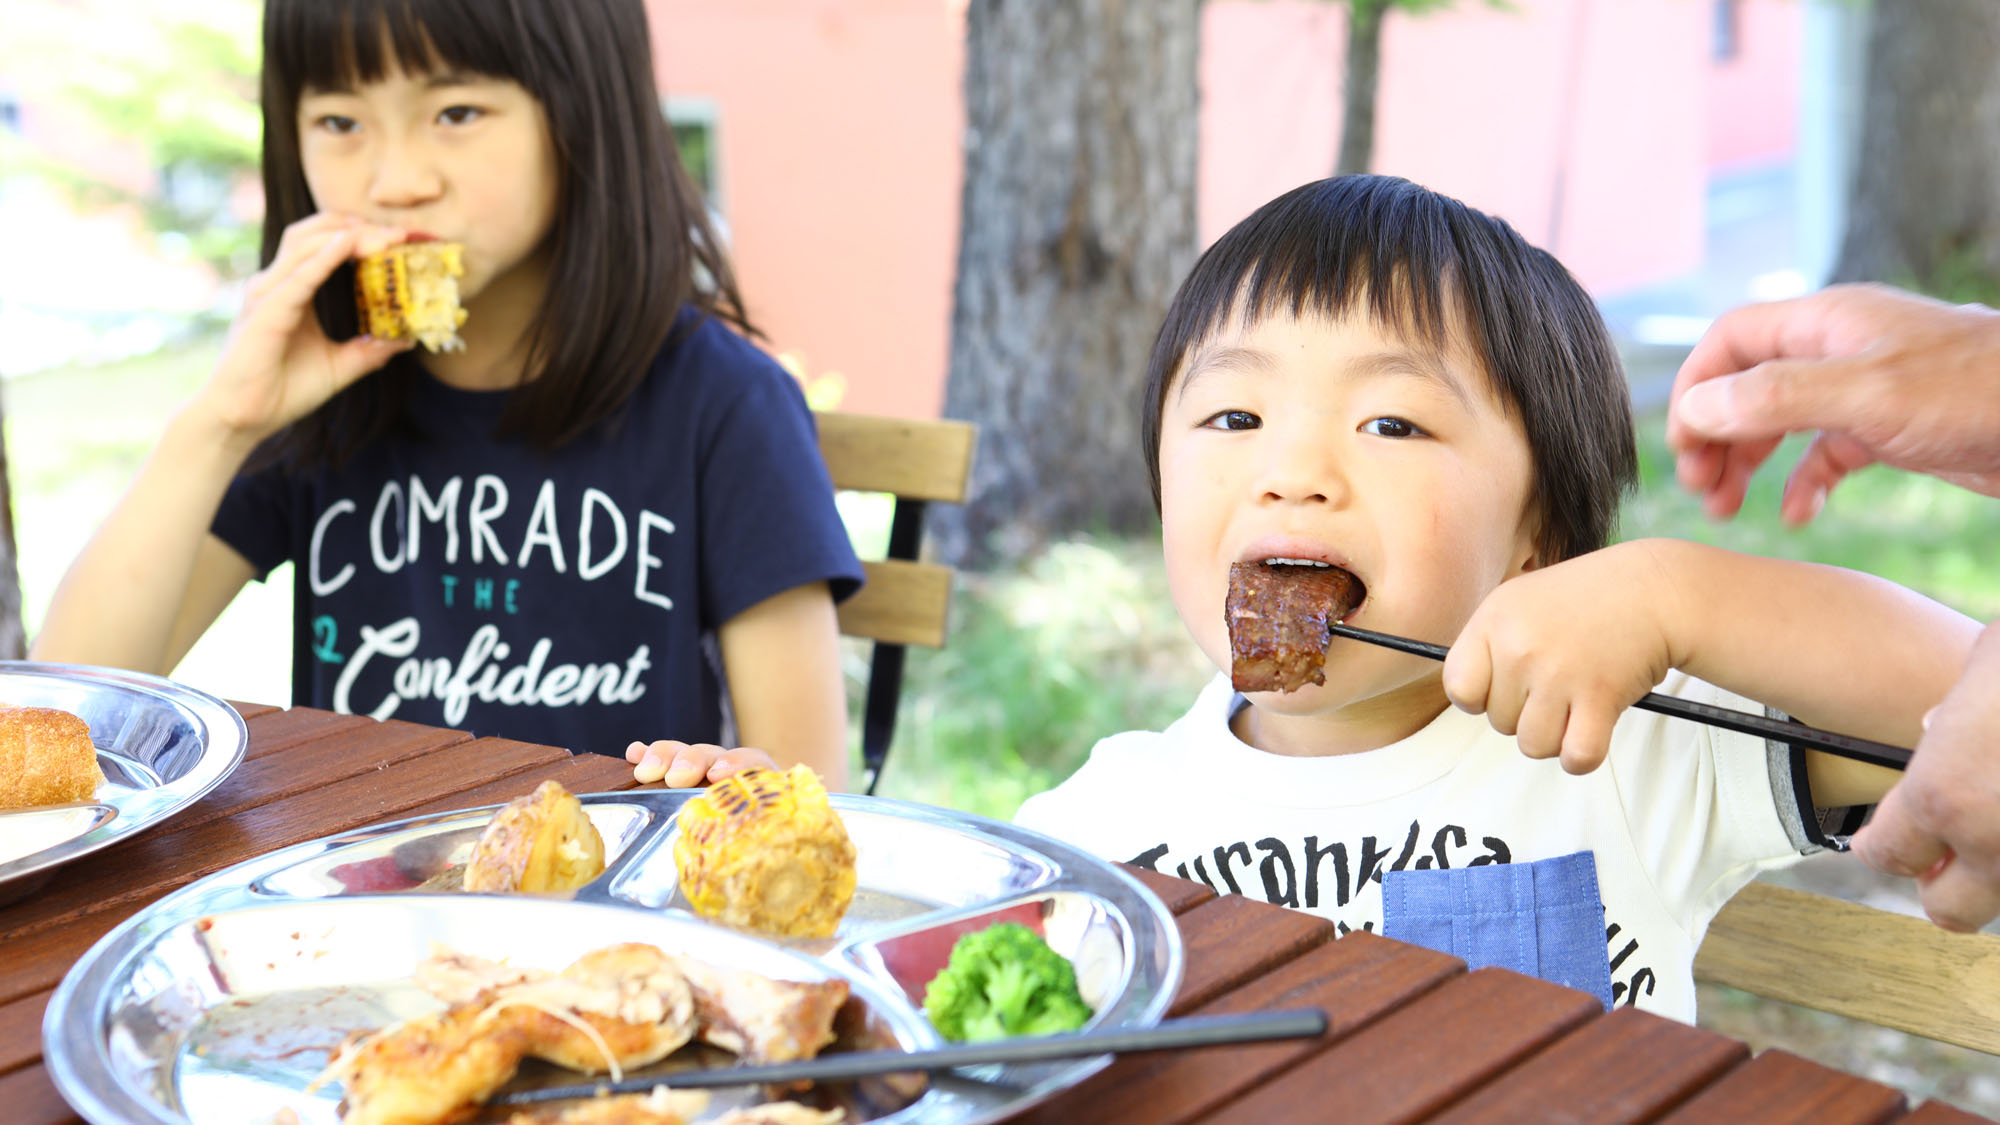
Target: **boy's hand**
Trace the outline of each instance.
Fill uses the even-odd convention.
[[[1607,754],[1612,727],[1623,710],[1652,690],[1678,662],[1667,622],[1672,621],[1675,592],[1669,570],[1652,543],[1630,541],[1506,580],[1485,598],[1452,646],[1443,671],[1443,689],[1454,704],[1470,713],[1485,713],[1496,731],[1516,736],[1522,752],[1535,759],[1560,756],[1564,769],[1576,775],[1596,769]]]
[[[635,764],[634,780],[642,784],[663,781],[668,788],[690,788],[721,780],[749,769],[778,769],[777,764],[769,754],[759,749],[747,747],[728,749],[712,744],[690,744],[669,739],[649,743],[634,741],[625,752],[626,760]]]

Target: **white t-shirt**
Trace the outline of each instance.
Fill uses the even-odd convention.
[[[1256,750],[1233,735],[1228,720],[1245,702],[1221,675],[1203,691],[1190,711],[1163,732],[1127,732],[1101,740],[1073,777],[1024,803],[1015,821],[1105,857],[1324,916],[1346,931],[1381,928],[1383,871],[1534,860],[1592,851],[1604,906],[1614,1001],[1687,1021],[1695,1017],[1692,956],[1715,912],[1760,871],[1785,865],[1820,845],[1804,823],[1788,747],[1633,708],[1617,722],[1606,766],[1584,776],[1568,775],[1556,760],[1532,761],[1482,717],[1448,708],[1420,732],[1378,751],[1302,759]],[[1757,709],[1753,703],[1676,671],[1658,691],[1725,707]]]

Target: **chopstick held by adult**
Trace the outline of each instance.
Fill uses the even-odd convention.
[[[1883,286],[1834,286],[1805,298],[1743,307],[1719,318],[1683,363],[1671,393],[1667,435],[1682,486],[1701,495],[1711,516],[1726,518],[1739,511],[1751,475],[1790,432],[1817,431],[1786,483],[1781,512],[1787,524],[1802,525],[1819,513],[1830,490],[1850,472],[1876,462],[1935,476],[1988,496],[2000,496],[2000,313],[1978,305],[1954,306]],[[1931,713],[1909,769],[1852,843],[1860,858],[1882,872],[1916,878],[1925,911],[1938,926],[1955,930],[1973,930],[2000,916],[2000,621],[1982,632],[1957,685]]]
[[[1789,432],[1818,432],[1786,482],[1781,511],[1787,524],[1802,525],[1817,515],[1831,489],[1848,474],[1875,461],[1935,476],[1988,495],[2000,495],[2000,313],[1979,305],[1956,306],[1878,285],[1841,285],[1802,298],[1740,307],[1717,319],[1680,368],[1671,393],[1667,435],[1682,486],[1701,495],[1709,515],[1725,519],[1740,509],[1750,477]]]

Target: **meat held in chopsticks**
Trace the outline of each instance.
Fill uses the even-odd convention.
[[[1329,627],[1359,606],[1366,592],[1357,578],[1342,567],[1239,562],[1232,564],[1225,613],[1231,643],[1232,683],[1237,691],[1294,691],[1308,684],[1324,685],[1325,655],[1330,640]]]

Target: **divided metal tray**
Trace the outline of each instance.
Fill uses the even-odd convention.
[[[241,763],[247,746],[247,727],[234,709],[215,697],[163,678],[103,667],[0,660],[0,703],[12,706],[54,707],[76,713],[88,723],[106,781],[92,802],[51,808],[0,811],[0,907],[24,897],[43,886],[59,866],[161,823],[208,793]]]
[[[784,979],[845,978],[854,996],[840,1050],[897,1044],[912,1050],[940,1042],[920,1010],[923,989],[959,933],[1005,918],[1029,923],[1076,965],[1081,991],[1097,1012],[1091,1027],[1143,1027],[1159,1021],[1179,984],[1183,953],[1174,919],[1157,897],[1116,867],[1056,840],[1001,822],[910,803],[842,794],[831,798],[857,847],[858,891],[834,939],[776,942],[694,917],[680,894],[673,855],[677,812],[695,790],[589,794],[581,798],[605,841],[610,866],[572,898],[413,893],[414,885],[464,859],[492,813],[492,807],[404,820],[290,847],[219,872],[162,899],[108,934],[77,963],[53,996],[44,1020],[44,1064],[69,1104],[93,1122],[269,1121],[286,1108],[304,1125],[338,1121],[339,1085],[303,1092],[342,1035],[436,1006],[407,981],[411,969],[436,946],[556,970],[584,952],[618,941],[639,941]],[[838,1093],[852,1121],[976,1123],[998,1120],[1081,1080],[1110,1061],[1097,1058],[940,1074],[921,1092],[855,1085]],[[744,1092],[714,1101],[711,1115],[758,1099]],[[535,1084],[576,1081],[576,1075],[549,1069]]]

